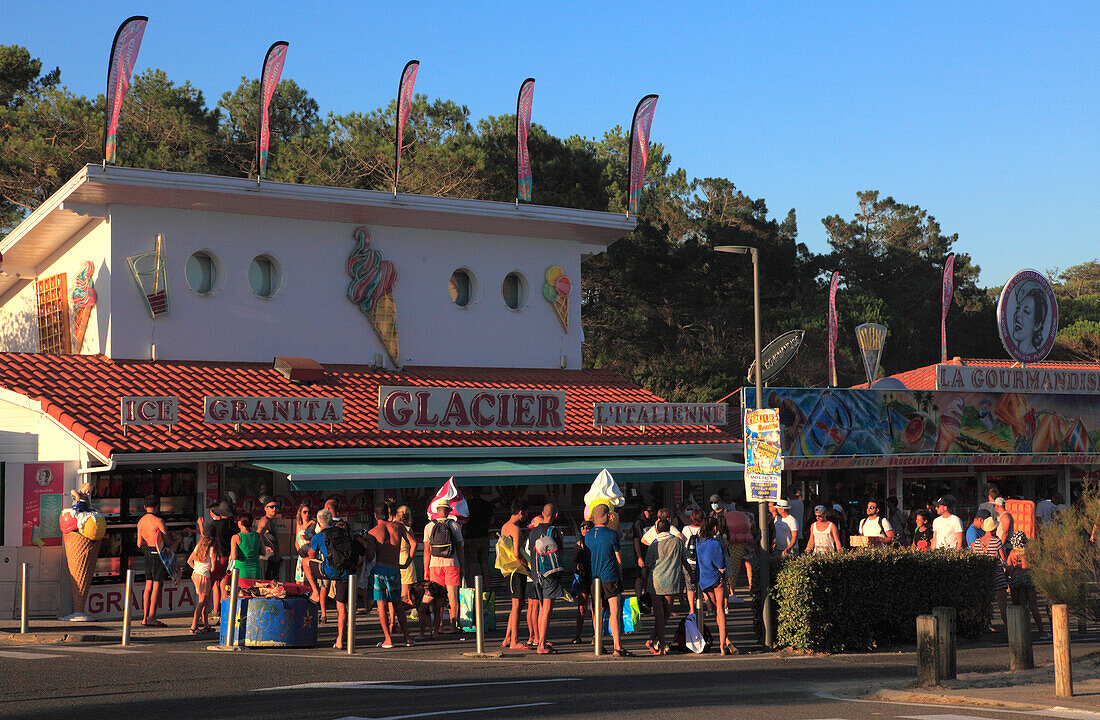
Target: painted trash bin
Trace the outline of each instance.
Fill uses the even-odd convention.
[[[316,643],[318,613],[317,606],[304,597],[279,598],[245,597],[238,599],[238,620],[236,626],[236,639],[238,644],[247,647],[313,647]],[[222,601],[219,643],[223,645],[227,643],[230,599],[226,598]]]

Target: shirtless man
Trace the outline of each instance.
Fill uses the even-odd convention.
[[[376,526],[368,532],[375,542],[375,564],[373,572],[373,597],[376,602],[378,617],[384,636],[383,641],[378,646],[386,649],[393,648],[388,611],[392,608],[404,637],[406,647],[413,645],[408,632],[404,607],[401,603],[401,594],[402,588],[399,567],[399,559],[401,539],[405,531],[404,527],[392,521],[391,507],[385,503],[380,503],[375,506]]]
[[[518,640],[520,610],[526,595],[526,578],[530,573],[528,565],[522,553],[521,526],[523,519],[523,505],[518,501],[514,501],[511,506],[511,514],[508,522],[503,525],[500,532],[501,538],[509,538],[511,547],[520,565],[520,569],[514,571],[505,577],[508,593],[511,599],[511,604],[506,633],[502,646],[514,650],[527,649],[526,645]]]
[[[142,626],[165,627],[164,623],[156,619],[156,613],[160,603],[163,582],[169,579],[168,574],[159,554],[158,547],[164,547],[173,543],[174,539],[167,529],[163,521],[157,514],[159,510],[159,498],[151,495],[145,497],[143,501],[145,513],[137,522],[137,547],[143,551],[145,562],[145,573],[146,579],[143,594],[143,615]]]

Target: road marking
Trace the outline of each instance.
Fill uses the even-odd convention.
[[[405,720],[424,717],[444,715],[494,711],[498,710],[524,708],[550,705],[553,703],[545,702],[531,703],[463,709],[446,710],[372,718],[357,716],[347,716],[337,720]]]
[[[1013,710],[1002,708],[988,708],[988,712],[994,712],[1001,714],[1065,718],[1069,720],[1100,720],[1100,712],[1054,706],[1049,708],[1037,710]],[[876,700],[838,696],[824,691],[815,692],[815,697],[843,702],[900,705],[927,708],[930,703],[924,702],[913,702],[882,700]],[[954,704],[936,704],[946,709],[976,710],[973,706]]]
[[[908,720],[993,720],[995,719],[983,716],[948,714],[939,714],[937,715],[907,716],[897,716],[901,719]],[[993,708],[992,711],[999,711],[999,709]]]
[[[426,685],[395,684],[391,681],[324,682],[255,689],[253,692],[267,692],[285,690],[314,689],[353,689],[402,690],[432,690],[437,689],[526,684],[551,683],[575,681],[579,682],[580,678],[548,678],[524,680],[472,682]]]
[[[57,655],[31,652],[11,651],[0,650],[0,657],[6,658],[30,660],[35,659],[57,658],[64,657],[63,655]]]
[[[72,646],[50,645],[50,651],[58,651],[78,653],[90,653],[97,654],[118,655],[141,654],[140,650],[126,649],[119,647],[87,646]]]

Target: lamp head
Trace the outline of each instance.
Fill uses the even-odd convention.
[[[715,246],[714,251],[738,254],[748,254],[754,249],[746,246],[725,245],[721,246]]]

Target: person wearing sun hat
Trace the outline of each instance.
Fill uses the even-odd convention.
[[[1003,622],[1007,630],[1007,596],[1008,582],[1004,570],[1004,564],[1006,557],[1003,545],[996,534],[998,523],[994,518],[988,517],[983,520],[982,529],[985,534],[970,544],[970,549],[974,552],[992,557],[997,559],[994,582],[994,596],[1000,611]]]
[[[773,549],[777,554],[786,556],[797,554],[798,548],[799,527],[797,521],[790,513],[790,501],[782,498],[775,502],[776,516],[774,523],[775,535],[773,543]]]
[[[1036,590],[1031,578],[1026,557],[1026,547],[1029,539],[1023,531],[1015,531],[1011,537],[1012,547],[1008,554],[1007,561],[1008,582],[1014,605],[1026,605],[1030,609],[1032,617],[1040,634],[1040,639],[1047,640],[1051,638],[1051,634],[1045,630],[1039,608]]]

